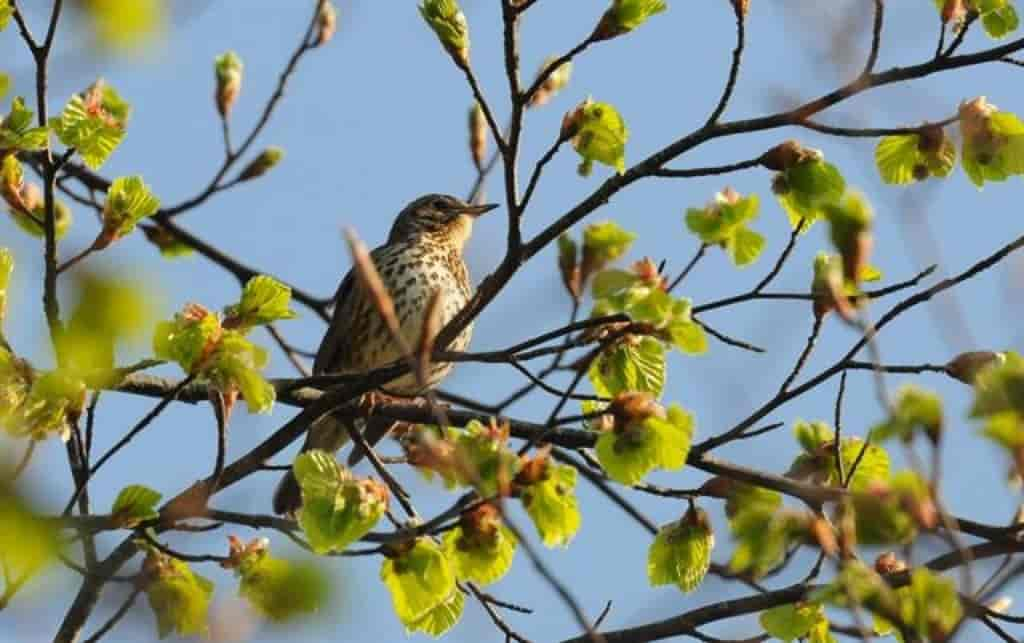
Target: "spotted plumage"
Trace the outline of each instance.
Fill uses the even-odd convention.
[[[497,206],[493,205],[470,205],[453,196],[430,194],[415,200],[404,208],[394,222],[385,245],[372,250],[370,256],[393,302],[401,333],[410,347],[418,343],[430,300],[435,292],[439,293],[441,326],[453,319],[472,296],[472,288],[462,252],[471,234],[474,219]],[[316,356],[313,370],[315,374],[358,374],[388,365],[402,358],[401,352],[352,270],[343,279],[336,294],[333,318]],[[316,448],[335,451],[346,442],[348,434],[343,423],[328,415],[309,429],[303,451]],[[274,508],[277,513],[293,513],[301,504],[299,488],[290,471],[279,486],[274,498]],[[383,389],[387,393],[410,395],[421,393],[425,387],[410,373],[387,384]],[[391,429],[391,422],[372,419],[363,430],[368,442],[373,445]],[[426,388],[433,388],[451,371],[452,363],[432,364],[427,375]],[[468,325],[450,345],[451,350],[464,350],[470,341],[473,325]],[[361,455],[354,450],[349,463],[356,462]]]

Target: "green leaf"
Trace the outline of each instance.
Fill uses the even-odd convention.
[[[5,419],[4,427],[7,432],[17,437],[30,437],[36,440],[44,440],[53,433],[65,441],[70,433],[67,417],[69,410],[79,414],[83,410],[87,388],[82,380],[64,371],[57,370],[43,373],[31,379],[31,387],[18,408]]]
[[[575,489],[577,472],[572,466],[547,463],[547,476],[543,480],[527,486],[523,489],[520,497],[544,544],[549,547],[567,546],[579,528],[581,519],[575,494]]]
[[[4,320],[6,311],[7,297],[7,292],[10,282],[10,278],[14,268],[14,259],[13,255],[9,249],[5,247],[0,247],[0,325]]]
[[[142,485],[130,485],[123,488],[119,493],[113,504],[111,512],[116,523],[120,526],[126,528],[132,528],[145,521],[160,517],[156,506],[162,497],[161,493]]]
[[[636,238],[636,234],[625,230],[612,220],[588,225],[583,231],[583,248],[582,261],[585,268],[584,272],[591,274],[601,269],[610,262],[617,259],[626,253]]]
[[[975,398],[969,414],[974,418],[983,418],[1005,413],[1024,415],[1024,358],[1012,351],[1007,351],[1004,355],[1003,359],[978,373],[975,382]]]
[[[0,0],[0,31],[6,28],[14,12],[14,8],[10,4],[9,0]]]
[[[820,421],[813,422],[797,421],[794,425],[794,434],[798,442],[805,452],[811,454],[815,454],[825,445],[834,439],[834,433],[827,423]]]
[[[760,614],[759,621],[762,627],[770,635],[788,643],[802,637],[808,636],[809,631],[823,621],[827,622],[823,607],[820,603],[812,602],[801,602],[792,604],[783,605],[765,611]]]
[[[912,602],[912,618],[904,618],[923,638],[939,641],[944,640],[958,625],[963,615],[963,608],[954,582],[924,567],[916,567],[911,574],[911,581],[909,595]]]
[[[886,481],[889,477],[890,465],[888,454],[882,447],[869,443],[848,487],[855,492],[867,490],[873,483]],[[863,440],[859,438],[844,438],[840,450],[840,455],[844,465],[844,473],[849,476],[855,462],[864,446]],[[831,481],[832,485],[838,483],[838,472],[834,471],[834,463]]]
[[[627,271],[614,269],[600,271],[594,278],[592,286],[592,294],[595,299],[600,299],[612,296],[630,288],[637,283],[640,279],[636,274]]]
[[[740,228],[726,244],[726,248],[735,265],[741,267],[749,265],[755,261],[761,254],[766,244],[765,236],[747,228]]]
[[[45,148],[47,142],[48,134],[45,127],[32,127],[34,121],[33,117],[34,113],[25,106],[24,98],[19,96],[13,99],[10,112],[0,123],[0,150],[33,151]]]
[[[207,621],[214,586],[209,580],[194,572],[184,562],[151,550],[144,563],[143,567],[153,580],[147,585],[145,590],[151,607],[156,615],[159,637],[164,638],[173,633],[181,637],[188,637],[205,634],[208,630]]]
[[[240,302],[225,308],[224,312],[229,322],[225,322],[227,326],[238,330],[243,333],[258,325],[268,324],[275,321],[293,319],[298,315],[288,308],[291,302],[291,288],[266,275],[259,275],[250,279],[245,285]]]
[[[703,580],[710,566],[711,552],[714,546],[714,537],[708,518],[703,510],[690,508],[681,520],[665,525],[661,527],[648,551],[647,566],[648,579],[652,586],[675,584],[685,593],[693,592]]]
[[[153,348],[156,358],[175,362],[179,364],[185,372],[191,374],[196,372],[205,365],[213,351],[223,331],[218,316],[197,305],[189,305],[180,313],[176,314],[173,320],[158,323],[154,333]]]
[[[965,172],[973,183],[980,188],[987,181],[1005,181],[1011,176],[1024,174],[1024,123],[1013,113],[1000,111],[982,97],[961,104],[959,111],[963,140],[961,153]]]
[[[466,486],[474,486],[483,497],[490,497],[500,493],[516,475],[519,465],[519,458],[507,446],[508,431],[499,426],[488,427],[477,420],[466,424],[465,430],[452,432],[452,441],[461,466],[456,469],[456,477],[459,483]]]
[[[0,72],[0,99],[4,98],[10,90],[12,83],[10,76],[7,74]],[[0,8],[0,12],[2,12],[4,8]]]
[[[387,510],[388,496],[386,487],[371,479],[357,479],[339,465],[330,453],[316,449],[299,454],[293,464],[293,471],[301,489],[302,506],[298,514],[298,521],[315,553],[340,552],[370,531]]]
[[[464,52],[467,57],[470,44],[468,24],[461,9],[455,0],[423,0],[418,8],[422,17],[433,31],[446,49],[454,54],[458,52]]]
[[[1004,38],[1018,29],[1020,23],[1018,15],[1013,5],[1008,2],[1000,8],[982,14],[982,23],[985,31],[991,38],[1000,39]]]
[[[158,37],[166,26],[168,3],[158,0],[133,0],[129,2],[92,1],[83,3],[82,8],[90,20],[97,44],[116,53],[129,54]]]
[[[100,79],[82,94],[72,96],[59,118],[51,119],[50,126],[63,144],[76,150],[88,167],[95,170],[100,168],[123,140],[131,107],[118,95],[116,91]]]
[[[575,125],[575,132],[571,143],[583,161],[579,172],[586,177],[590,172],[590,168],[595,161],[615,169],[621,175],[625,170],[624,149],[629,137],[629,132],[622,117],[614,107],[607,103],[595,102],[588,98],[569,117]]]
[[[624,33],[632,30],[640,26],[652,16],[666,11],[668,7],[664,0],[613,0],[612,6],[608,11],[616,26]]]
[[[23,574],[30,578],[54,561],[61,550],[60,536],[54,521],[44,519],[21,497],[8,486],[0,486],[0,524],[4,525],[0,532],[0,558],[15,576]],[[0,420],[2,420],[2,399],[6,391],[0,391]],[[0,383],[3,379],[1,364],[0,366]]]
[[[239,391],[246,402],[248,411],[252,413],[268,413],[272,410],[276,397],[275,389],[263,377],[259,371],[265,367],[268,361],[268,355],[266,350],[253,344],[237,331],[225,330],[211,356],[206,373],[213,385],[222,392]]]
[[[613,397],[619,393],[632,391],[653,393],[657,398],[661,394],[665,383],[665,348],[660,342],[650,337],[644,337],[630,341],[619,342],[602,352],[589,368],[588,375],[596,393],[603,397]]]
[[[456,588],[447,599],[427,612],[424,616],[410,624],[406,624],[408,633],[417,632],[422,632],[436,638],[444,634],[460,620],[464,607],[465,597],[461,591]]]
[[[78,280],[76,291],[76,302],[69,321],[57,344],[58,350],[66,369],[89,381],[91,387],[116,386],[118,375],[114,370],[116,346],[120,343],[141,338],[151,323],[153,306],[147,294],[146,286],[140,282],[97,275],[88,275]]]
[[[392,558],[386,558],[381,567],[380,576],[391,595],[393,607],[400,621],[410,630],[435,608],[450,600],[452,593],[457,591],[455,574],[449,561],[435,543],[428,538],[419,537],[408,550],[398,553]]]
[[[922,432],[933,439],[937,438],[942,429],[943,421],[942,402],[940,396],[912,385],[905,385],[898,391],[892,414],[886,421],[872,428],[872,436],[881,441],[896,437],[906,442],[910,442],[916,432]]]
[[[139,221],[154,214],[159,210],[160,202],[153,194],[140,175],[116,178],[108,191],[102,214],[104,230],[113,240],[126,236],[132,232]]]
[[[16,357],[1,345],[0,348],[0,429],[15,436],[21,433],[21,418],[22,406],[28,396],[32,386],[33,371],[28,363]]]
[[[515,536],[499,519],[499,523],[490,533],[465,527],[461,525],[449,531],[444,535],[443,544],[445,557],[450,560],[458,580],[471,581],[485,586],[501,579],[511,567],[517,544]]]
[[[276,623],[283,623],[305,615],[317,612],[325,601],[328,590],[328,582],[321,568],[311,563],[295,562],[272,557],[265,547],[247,555],[236,571],[240,577],[239,595],[248,601],[257,613]]]
[[[596,454],[602,466],[611,478],[625,485],[636,485],[653,469],[678,470],[684,466],[691,445],[694,428],[693,416],[674,403],[669,409],[665,418],[652,415],[639,422],[635,422],[601,433],[596,444]]]
[[[876,164],[883,181],[889,184],[907,184],[933,176],[944,177],[950,174],[955,164],[956,154],[955,147],[941,128],[933,127],[920,134],[899,135],[883,137],[877,145],[875,155]]]
[[[700,355],[706,353],[708,349],[708,343],[705,331],[700,325],[693,321],[679,320],[672,320],[667,328],[674,346],[682,352],[691,355]]]
[[[801,161],[776,176],[773,187],[781,205],[788,216],[792,227],[796,229],[802,219],[805,223],[802,230],[806,232],[816,220],[824,216],[823,207],[837,202],[845,192],[846,183],[838,169],[833,165],[820,159],[811,157]]]

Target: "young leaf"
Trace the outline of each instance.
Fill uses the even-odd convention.
[[[406,624],[408,633],[417,632],[422,632],[436,638],[444,634],[460,620],[464,608],[465,598],[461,590],[457,589],[452,592],[448,598],[411,624]]]
[[[16,435],[20,433],[22,405],[27,398],[32,386],[33,371],[28,363],[16,357],[0,344],[0,428],[9,434]]]
[[[650,337],[634,338],[617,343],[602,352],[594,361],[588,371],[588,375],[597,394],[603,397],[613,397],[619,393],[635,391],[640,392],[649,392],[659,397],[664,387],[666,374],[664,346],[658,341]]]
[[[153,215],[159,210],[160,202],[153,194],[140,175],[116,178],[111,184],[103,210],[103,230],[101,237],[104,246],[131,233],[140,220]]]
[[[8,0],[0,0],[0,31],[6,28],[10,19],[13,15],[14,9]]]
[[[1010,0],[984,0],[979,2],[982,24],[987,35],[994,39],[1002,39],[1018,29],[1020,22],[1016,9]]]
[[[227,119],[239,95],[243,78],[242,74],[244,66],[240,57],[234,51],[228,51],[215,58],[214,66],[216,86],[215,100],[218,111],[222,118]]]
[[[12,102],[11,109],[7,116],[0,120],[0,150],[31,151],[42,149],[46,146],[48,134],[45,127],[34,127],[33,111],[27,108],[23,97],[15,97]]]
[[[679,521],[662,526],[648,551],[647,568],[649,582],[653,586],[675,584],[685,593],[691,592],[697,588],[704,578],[710,566],[711,552],[714,546],[714,537],[709,520],[703,510],[691,507]]]
[[[207,631],[208,614],[214,586],[209,580],[192,571],[186,563],[154,550],[150,550],[143,564],[143,569],[149,580],[145,589],[150,605],[156,615],[159,638],[164,638],[173,632],[182,637],[204,635]]]
[[[436,544],[428,538],[419,537],[409,546],[404,547],[382,563],[380,574],[381,579],[390,592],[394,609],[401,622],[410,630],[433,610],[450,600],[453,592],[457,592],[455,575],[450,562]]]
[[[581,520],[575,493],[577,471],[572,466],[555,464],[548,462],[546,475],[539,481],[525,487],[520,496],[525,509],[532,520],[544,544],[549,547],[567,546],[579,528]]]
[[[52,520],[46,520],[8,486],[0,486],[0,524],[4,525],[0,532],[0,550],[4,562],[17,574],[25,574],[26,578],[32,576],[55,560],[61,549],[60,535]],[[0,420],[2,420],[2,398],[4,391],[0,390]],[[0,381],[2,381],[2,366],[0,366]]]
[[[955,164],[956,152],[954,144],[945,134],[943,128],[936,126],[929,126],[922,129],[920,134],[897,135],[884,137],[880,139],[875,152],[876,165],[883,181],[889,184],[906,184],[926,179],[933,176],[943,178],[950,174]]]
[[[843,438],[840,450],[840,455],[844,465],[844,471],[848,478],[853,471],[853,476],[849,483],[849,488],[854,491],[867,490],[873,483],[888,481],[890,471],[890,461],[887,453],[881,446],[870,444],[864,449],[863,439],[855,438]],[[830,479],[831,484],[838,484],[838,471],[835,471],[833,457],[832,472]],[[853,468],[859,456],[860,461],[855,472]],[[860,457],[861,450],[864,450],[864,455]]]
[[[728,252],[735,265],[742,267],[755,261],[763,249],[765,240],[763,236],[749,229],[748,224],[758,217],[759,199],[755,194],[744,198],[729,187],[715,195],[714,199],[703,209],[688,208],[685,218],[688,229],[706,244],[718,245]]]
[[[5,318],[7,299],[7,292],[10,282],[10,278],[14,268],[14,259],[13,255],[9,249],[5,247],[0,247],[0,324],[2,324]]]
[[[690,448],[693,432],[693,417],[677,405],[673,405],[664,418],[654,414],[639,421],[629,422],[603,433],[598,439],[596,445],[596,454],[602,466],[611,478],[625,485],[636,485],[653,469],[677,470],[684,465]]]
[[[511,567],[517,544],[514,534],[502,523],[499,515],[492,505],[482,505],[478,510],[464,516],[459,525],[445,534],[443,541],[444,554],[451,562],[458,580],[477,582],[481,587],[495,582],[504,576]]]
[[[156,506],[162,496],[159,492],[142,485],[128,485],[120,491],[112,506],[111,513],[115,522],[120,526],[126,528],[132,528],[142,522],[153,519],[159,516]]]
[[[508,434],[508,427],[496,424],[485,426],[482,422],[474,421],[466,425],[465,430],[452,432],[452,440],[455,449],[454,453],[458,463],[455,474],[460,484],[468,486],[474,486],[483,497],[490,497],[507,491],[507,487],[518,471],[519,459],[507,446]]]
[[[915,432],[922,432],[931,439],[936,439],[942,430],[943,420],[942,402],[940,396],[912,385],[904,385],[897,393],[893,414],[886,420],[873,428],[871,434],[881,442],[893,437],[897,437],[905,442],[911,441]]]
[[[303,501],[298,516],[298,520],[314,552],[318,554],[341,551],[370,531],[388,508],[388,492],[386,486],[371,479],[358,480],[354,478],[336,462],[333,456],[321,450],[311,450],[297,456],[293,465],[293,470],[300,487]]]
[[[259,275],[250,279],[244,287],[240,302],[225,308],[225,327],[236,329],[243,333],[258,325],[268,324],[275,321],[293,319],[298,315],[289,308],[291,300],[291,288],[266,275]]]
[[[821,158],[820,151],[815,155],[809,155],[776,175],[773,181],[772,188],[789,219],[792,227],[796,229],[800,222],[804,221],[802,231],[806,232],[816,220],[824,216],[823,207],[837,202],[845,192],[846,186],[845,181],[837,168]]]
[[[612,5],[605,13],[596,28],[592,37],[596,40],[606,40],[629,32],[643,24],[652,16],[667,10],[668,6],[664,0],[613,0]]]
[[[72,96],[59,118],[50,119],[50,126],[63,144],[76,150],[88,167],[95,170],[102,166],[111,154],[122,142],[130,113],[130,105],[119,96],[115,90],[100,79],[83,93]]]
[[[468,68],[470,43],[468,25],[464,14],[455,0],[423,0],[418,8],[423,19],[434,32],[444,47],[458,64]]]
[[[196,304],[189,304],[181,313],[177,313],[173,320],[158,323],[154,332],[153,347],[156,358],[178,363],[185,372],[191,374],[205,367],[223,332],[220,321],[217,315]]]
[[[980,189],[986,181],[1004,181],[1012,175],[1024,174],[1024,123],[1013,113],[999,111],[997,107],[988,103],[984,96],[961,104],[959,111],[963,140],[961,153],[964,170],[972,182]]]
[[[62,370],[55,370],[34,377],[29,390],[20,406],[5,420],[4,427],[10,434],[19,437],[30,437],[36,440],[46,439],[51,433],[66,441],[70,433],[67,417],[69,413],[78,414],[84,409],[86,388],[82,380]]]
[[[802,602],[780,606],[761,612],[759,619],[760,624],[768,634],[783,641],[788,642],[808,636],[809,632],[823,620],[826,624],[827,630],[827,620],[822,604],[814,602]]]
[[[578,172],[583,176],[589,176],[595,161],[613,168],[621,175],[625,170],[624,148],[629,136],[629,132],[622,117],[614,107],[607,103],[595,102],[588,98],[565,117],[563,124],[563,134],[570,138],[574,148],[582,159]]]
[[[245,545],[233,536],[229,536],[230,549],[228,560],[223,565],[233,570],[240,579],[239,595],[247,600],[257,612],[273,622],[282,623],[303,615],[316,612],[324,602],[329,588],[324,572],[314,565],[270,557],[268,542],[265,538],[258,538]]]

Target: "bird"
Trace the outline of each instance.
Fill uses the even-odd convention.
[[[471,235],[474,222],[481,215],[497,208],[498,204],[471,204],[451,195],[429,194],[411,201],[396,217],[385,243],[370,252],[370,257],[392,301],[400,332],[407,345],[414,346],[419,340],[432,298],[437,294],[438,320],[443,328],[467,303],[474,293],[462,251]],[[378,312],[370,295],[357,277],[353,268],[343,277],[334,299],[334,309],[331,321],[314,359],[313,374],[360,374],[389,365],[403,358],[402,349],[394,340],[385,321]],[[309,428],[302,450],[321,449],[333,453],[344,445],[349,435],[343,420],[327,414]],[[451,362],[431,364],[423,382],[413,373],[408,373],[382,386],[383,393],[405,396],[417,395],[436,386],[452,370]],[[301,506],[301,491],[293,472],[289,470],[280,481],[273,498],[273,510],[279,515],[294,515]],[[365,422],[363,435],[371,446],[383,438],[395,424],[390,419],[374,417]],[[474,328],[469,323],[448,347],[459,352],[468,346]],[[362,457],[363,452],[355,446],[349,458],[350,467]]]

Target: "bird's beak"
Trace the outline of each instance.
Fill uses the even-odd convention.
[[[464,206],[461,210],[460,214],[465,214],[475,218],[480,216],[501,206],[500,204],[494,203],[489,204],[471,205]]]

